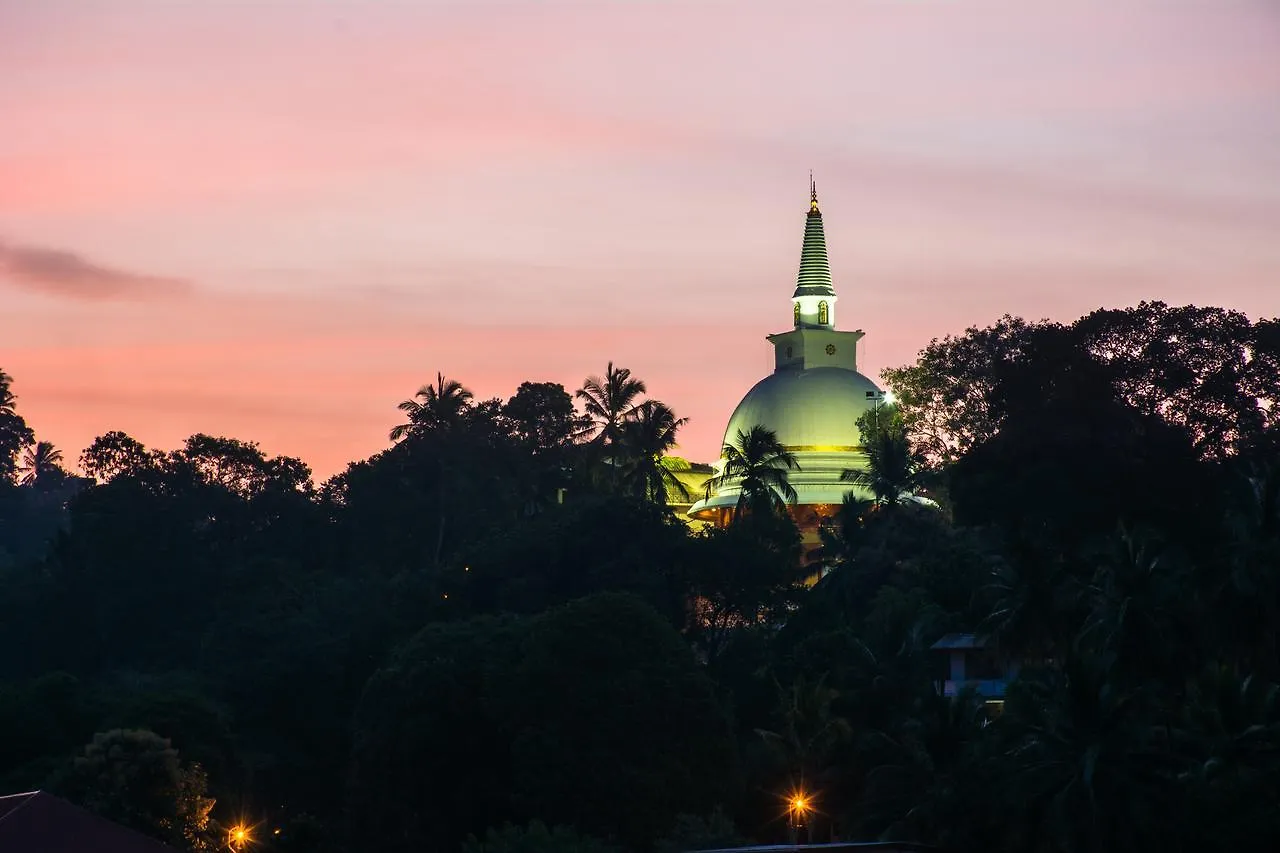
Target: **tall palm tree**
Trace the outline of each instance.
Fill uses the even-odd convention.
[[[798,496],[789,481],[789,471],[800,469],[795,455],[787,451],[778,439],[777,433],[758,423],[745,431],[739,429],[733,442],[722,447],[724,466],[720,475],[708,481],[708,487],[718,489],[727,485],[736,485],[740,488],[739,498],[734,510],[735,521],[746,510],[753,512],[767,512],[780,509],[788,503],[794,503]]]
[[[655,400],[647,400],[634,408],[633,417],[622,425],[619,442],[622,465],[621,483],[624,490],[642,499],[665,505],[668,493],[674,493],[687,499],[689,495],[687,488],[661,460],[676,446],[676,434],[687,422],[688,418],[676,418],[674,413],[667,405]]]
[[[389,435],[391,441],[398,441],[409,435],[442,428],[447,429],[458,424],[473,398],[472,392],[455,380],[447,380],[438,371],[436,384],[422,386],[413,399],[405,400],[398,405],[398,409],[407,414],[408,422],[392,428]]]
[[[393,428],[388,435],[393,442],[404,438],[431,434],[450,435],[461,422],[468,411],[473,397],[472,392],[457,381],[447,379],[438,371],[435,385],[423,385],[412,399],[403,401],[397,407],[408,416],[407,422]],[[430,456],[435,469],[435,487],[438,515],[431,564],[437,570],[440,565],[451,508],[448,495],[458,473],[457,462],[447,448],[437,448]]]
[[[56,449],[51,442],[41,441],[32,446],[27,448],[23,458],[21,484],[25,486],[33,486],[45,480],[51,475],[62,472],[61,463],[63,458],[61,451]]]
[[[612,445],[619,439],[624,423],[634,418],[639,406],[637,399],[647,391],[644,381],[632,377],[629,368],[615,368],[610,360],[604,377],[590,376],[584,382],[583,387],[575,392],[575,397],[583,402],[583,408],[592,425],[593,440],[605,445]]]

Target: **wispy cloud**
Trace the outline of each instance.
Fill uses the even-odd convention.
[[[10,244],[0,239],[0,283],[9,283],[25,289],[76,299],[100,300],[168,297],[186,294],[192,285],[185,279],[142,274],[101,265],[71,251],[46,247]]]

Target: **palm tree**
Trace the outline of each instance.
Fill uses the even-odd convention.
[[[1150,685],[1132,686],[1116,678],[1113,655],[1072,651],[1059,668],[1021,679],[997,724],[1005,741],[995,759],[1003,766],[1000,774],[1008,787],[997,794],[1021,805],[1021,814],[1012,816],[1019,822],[1029,820],[1027,835],[1053,839],[1052,849],[1072,853],[1098,853],[1103,850],[1136,850],[1191,849],[1172,843],[1167,833],[1179,822],[1147,818],[1171,802],[1178,758],[1168,751],[1165,726],[1159,725],[1158,697]],[[1036,849],[1037,845],[1023,843],[1021,849]]]
[[[436,384],[422,386],[415,395],[415,399],[405,400],[397,408],[408,416],[408,422],[394,427],[388,435],[392,441],[398,441],[410,435],[436,429],[448,429],[458,424],[473,398],[472,392],[455,380],[447,380],[438,371]]]
[[[663,457],[676,446],[676,434],[687,422],[688,418],[676,418],[674,413],[667,405],[655,400],[647,400],[634,408],[632,418],[623,424],[618,443],[623,457],[621,483],[625,490],[640,498],[665,504],[668,494],[672,492],[687,499],[689,495],[687,488],[663,462]]]
[[[807,805],[806,801],[836,788],[843,770],[837,754],[841,746],[851,740],[853,732],[848,720],[834,709],[833,705],[840,697],[840,691],[827,686],[825,674],[812,681],[801,672],[787,688],[773,677],[778,702],[775,712],[776,730],[755,729],[773,758],[789,777],[794,831],[802,824],[806,827],[809,844],[814,841],[814,823],[825,816]]]
[[[990,613],[979,627],[979,633],[990,637],[1003,649],[1016,657],[1041,661],[1055,658],[1069,646],[1072,633],[1081,622],[1084,587],[1063,558],[1041,559],[1024,556],[999,563],[993,571],[991,583],[981,591],[992,603]]]
[[[1280,787],[1280,763],[1275,760],[1280,751],[1280,687],[1254,674],[1245,675],[1232,666],[1216,665],[1208,667],[1190,683],[1190,694],[1176,707],[1180,717],[1176,743],[1185,768],[1180,780],[1188,787],[1192,829],[1202,834],[1202,842],[1189,844],[1187,849],[1246,849],[1250,840],[1278,837],[1280,822],[1273,805]]]
[[[766,512],[778,509],[797,500],[797,493],[789,482],[789,470],[800,470],[796,457],[781,444],[775,432],[758,423],[746,431],[738,430],[733,443],[724,445],[722,452],[724,463],[722,473],[708,481],[708,487],[717,489],[734,483],[741,489],[733,516],[735,520],[741,516],[744,510]]]
[[[21,479],[21,484],[25,486],[33,486],[45,480],[51,475],[62,473],[61,463],[63,458],[61,451],[57,450],[51,442],[41,441],[26,449],[23,459],[22,469],[25,473]]]
[[[957,696],[942,696],[929,691],[893,708],[890,724],[884,729],[871,728],[863,734],[861,746],[868,769],[865,776],[865,796],[859,818],[863,831],[879,832],[882,836],[901,837],[929,833],[948,823],[947,794],[958,785],[969,784],[973,769],[964,763],[987,717],[983,702],[973,693],[965,692]]]
[[[0,415],[11,414],[15,414],[14,406],[16,399],[11,390],[11,384],[14,378],[0,368]]]
[[[826,684],[827,674],[822,674],[813,682],[801,672],[787,688],[773,678],[778,701],[775,713],[780,724],[777,731],[756,729],[756,733],[776,751],[793,777],[818,781],[835,747],[853,734],[849,722],[833,710],[833,703],[840,698],[840,692]]]
[[[858,418],[857,424],[864,440],[868,461],[867,469],[847,469],[842,472],[841,480],[870,489],[878,506],[894,506],[914,495],[921,485],[923,461],[911,448],[904,422],[895,407],[878,405]]]
[[[1280,579],[1273,568],[1280,562],[1280,462],[1251,460],[1238,465],[1242,470],[1234,476],[1228,496],[1226,518],[1228,538],[1220,560],[1202,572],[1207,612],[1224,615],[1215,622],[1228,656],[1253,672],[1272,680],[1280,679]]]
[[[865,525],[869,511],[874,508],[874,503],[858,497],[852,492],[848,492],[843,496],[841,506],[831,518],[822,520],[818,529],[821,546],[810,554],[811,566],[815,571],[822,572],[852,563],[864,537]]]
[[[1133,672],[1145,681],[1164,679],[1166,684],[1182,686],[1188,669],[1200,668],[1205,649],[1180,641],[1205,627],[1195,618],[1197,609],[1193,601],[1191,567],[1177,550],[1163,546],[1153,535],[1123,529],[1098,551],[1095,573],[1084,594],[1089,610],[1076,643],[1097,652],[1111,652],[1117,656],[1116,669],[1121,672]]]
[[[583,408],[592,425],[590,431],[595,434],[593,440],[605,445],[612,445],[619,439],[624,422],[635,418],[639,405],[636,399],[647,391],[644,381],[631,377],[631,370],[624,368],[615,368],[610,360],[603,379],[598,376],[588,377],[584,382],[583,387],[575,392],[575,397],[583,401]]]
[[[17,414],[14,405],[16,399],[10,389],[12,377],[0,369],[0,480],[9,480],[17,470],[16,462],[21,451],[33,442],[34,436],[21,416]]]
[[[393,442],[404,438],[436,434],[442,437],[450,436],[469,410],[473,394],[459,382],[447,379],[438,371],[436,384],[422,386],[413,399],[402,401],[397,407],[409,417],[407,423],[395,426],[388,435]],[[435,486],[438,517],[431,565],[439,569],[450,511],[448,496],[457,474],[457,462],[447,448],[437,446],[429,456],[435,470]],[[407,445],[400,446],[411,452],[417,448]]]

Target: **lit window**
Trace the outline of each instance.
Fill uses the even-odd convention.
[[[829,321],[828,303],[825,301],[820,301],[818,308],[818,323],[821,325],[826,325]]]
[[[799,301],[794,304],[794,326],[800,326],[801,311],[801,307]]]

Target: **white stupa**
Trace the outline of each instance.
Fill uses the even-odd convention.
[[[857,370],[857,343],[865,334],[860,330],[839,332],[836,328],[836,294],[833,284],[816,189],[812,182],[797,283],[792,298],[793,329],[766,337],[775,348],[775,370],[749,390],[727,422],[723,444],[733,444],[738,433],[760,424],[775,432],[781,444],[796,457],[800,468],[788,477],[798,496],[791,514],[804,531],[813,533],[823,517],[830,517],[850,490],[870,496],[840,477],[845,470],[866,468],[866,456],[855,420],[863,413],[884,402],[885,395],[875,383]],[[726,523],[741,491],[731,481],[688,509],[689,518],[720,524]]]

